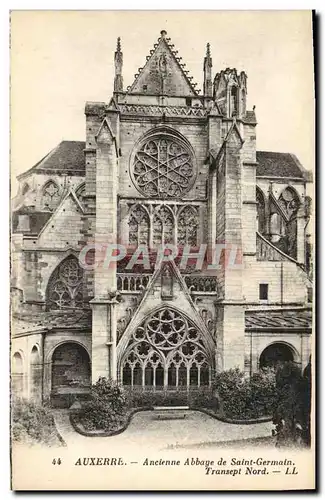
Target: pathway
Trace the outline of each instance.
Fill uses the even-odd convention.
[[[272,422],[244,425],[224,423],[198,411],[187,411],[186,419],[172,420],[157,420],[157,413],[153,411],[143,411],[134,415],[128,428],[121,434],[109,437],[92,437],[84,436],[76,432],[70,423],[68,410],[55,410],[54,414],[57,428],[67,445],[76,445],[85,446],[91,442],[97,441],[113,449],[148,448],[159,450],[175,448],[195,448],[224,445],[228,442],[244,440],[253,440],[265,442],[272,442],[271,433],[273,426]]]

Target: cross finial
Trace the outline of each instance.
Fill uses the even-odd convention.
[[[163,40],[166,36],[167,35],[167,31],[163,30],[159,33],[161,34],[161,38],[163,38]]]

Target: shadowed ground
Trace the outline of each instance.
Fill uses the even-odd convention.
[[[85,445],[95,441],[106,442],[111,448],[154,448],[158,450],[184,448],[196,448],[233,446],[237,445],[241,448],[248,446],[274,446],[271,434],[273,426],[272,422],[244,425],[230,424],[219,421],[201,412],[188,410],[185,419],[174,420],[157,420],[157,411],[143,411],[134,415],[128,428],[121,434],[110,437],[90,437],[81,435],[75,431],[70,422],[68,410],[55,410],[54,414],[57,428],[67,445]]]

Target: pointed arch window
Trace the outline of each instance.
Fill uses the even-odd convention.
[[[289,187],[282,191],[278,201],[281,207],[284,211],[286,213],[287,217],[289,220],[295,217],[296,217],[297,212],[300,204],[299,199],[297,194],[294,190]]]
[[[148,213],[144,207],[138,205],[131,210],[128,221],[129,229],[129,244],[132,246],[137,246],[142,244],[147,245],[149,244],[149,228],[150,226]]]
[[[12,363],[12,371],[11,376],[12,388],[13,396],[22,398],[24,389],[24,365],[22,356],[20,352],[15,352],[13,356]]]
[[[165,244],[169,244],[174,242],[174,226],[175,228],[174,220],[174,216],[171,211],[167,206],[159,206],[155,211],[153,218],[153,243],[154,247]]]
[[[266,209],[264,196],[262,192],[259,188],[256,188],[256,192],[257,214],[256,213],[257,219],[257,230],[260,234],[264,235],[266,232],[266,215],[265,211]]]
[[[242,116],[245,116],[246,114],[246,94],[245,89],[242,89],[241,92],[241,108]]]
[[[47,289],[47,309],[58,310],[62,309],[81,308],[83,307],[83,271],[78,262],[77,258],[71,256],[64,260],[55,270],[50,279]]]
[[[58,185],[53,181],[48,181],[43,188],[42,197],[42,202],[43,208],[53,211],[58,205],[60,200],[60,193]]]
[[[121,363],[121,369],[122,381],[124,385],[149,386],[160,388],[176,387],[181,388],[197,387],[201,385],[209,385],[213,366],[213,356],[197,328],[179,312],[169,307],[164,307],[147,318],[135,331],[130,340]]]
[[[236,85],[234,85],[231,87],[230,94],[230,117],[239,115],[238,114],[238,89]]]
[[[182,209],[178,217],[178,245],[187,245],[196,246],[198,237],[199,217],[196,208],[191,206],[188,206]]]
[[[299,209],[300,205],[300,201],[298,196],[296,192],[288,186],[281,194],[278,200],[278,202],[283,211],[286,216],[287,221],[281,216],[281,234],[282,238],[280,243],[284,251],[293,258],[297,258],[297,213]]]

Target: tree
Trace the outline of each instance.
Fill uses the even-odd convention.
[[[310,378],[308,378],[308,370],[305,377],[302,375],[299,367],[294,362],[286,362],[277,369],[276,376],[276,382],[277,396],[273,420],[276,427],[276,433],[277,439],[276,446],[307,445],[311,442],[308,438],[310,425],[309,426],[310,404]]]

